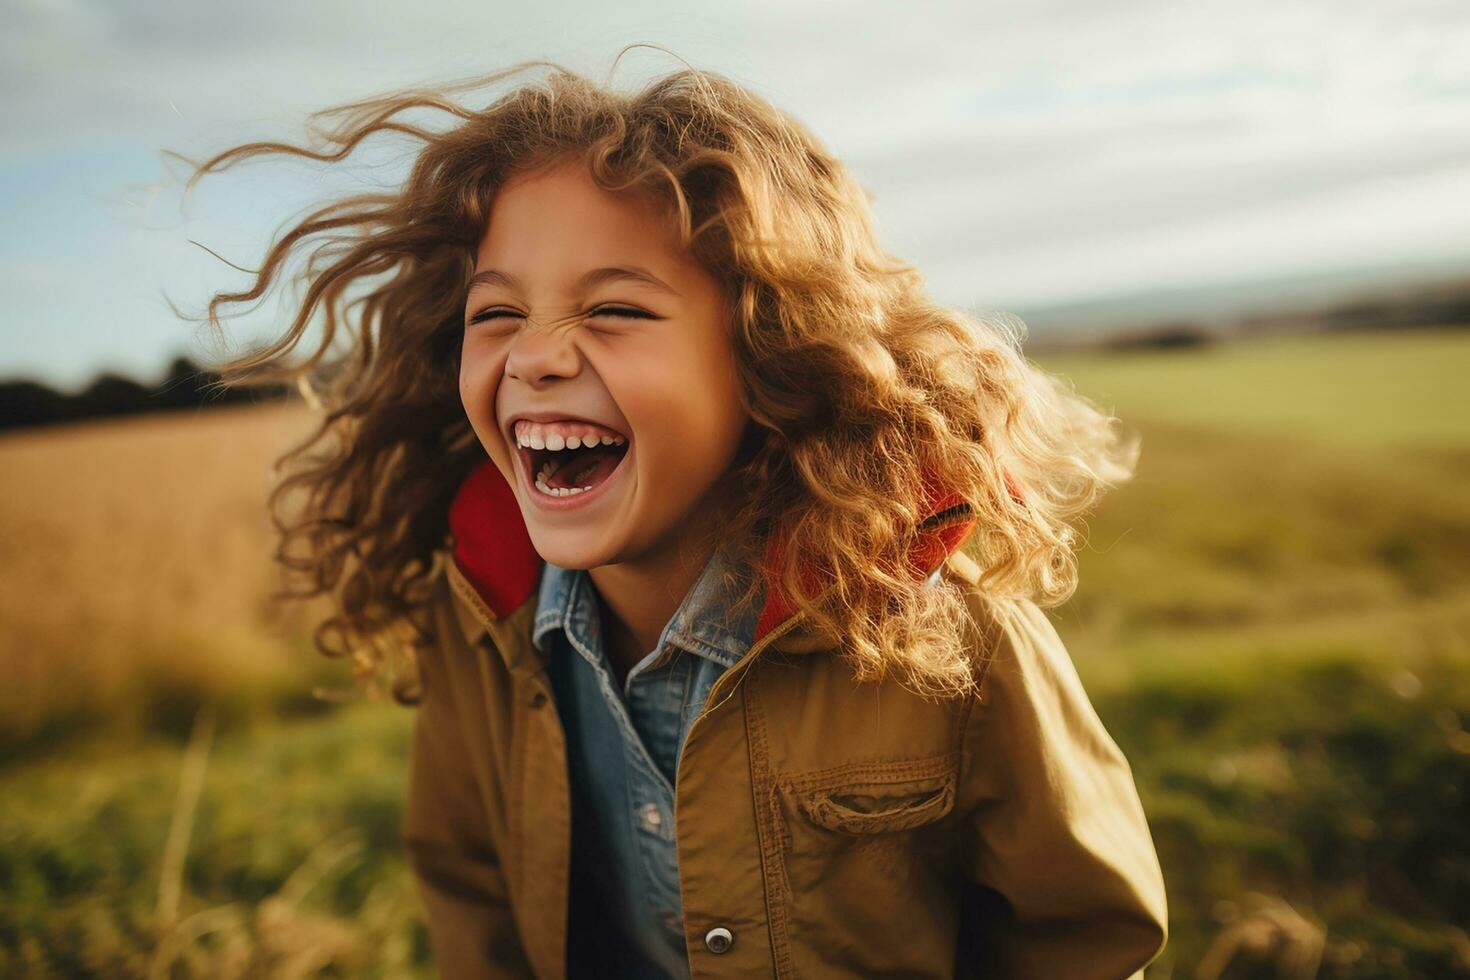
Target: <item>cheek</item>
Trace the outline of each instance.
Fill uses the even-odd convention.
[[[496,410],[496,401],[505,356],[483,346],[466,344],[462,351],[459,379],[460,399],[468,420],[487,449],[494,454],[495,442],[499,440]]]
[[[722,377],[710,377],[708,366],[689,364],[678,370],[648,371],[639,376],[620,378],[619,390],[613,394],[645,450],[645,459],[661,468],[670,468],[684,480],[699,477],[708,478],[726,467],[744,430],[745,414],[738,399],[738,392]]]
[[[687,409],[697,421],[704,439],[709,446],[709,454],[718,458],[721,463],[729,461],[744,430],[747,416],[741,400],[739,377],[730,352],[725,349],[702,351],[699,366],[700,384],[686,394]]]

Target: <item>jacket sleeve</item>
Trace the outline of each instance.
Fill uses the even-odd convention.
[[[512,917],[507,888],[475,776],[468,757],[441,648],[434,643],[418,654],[423,692],[413,726],[402,840],[409,867],[423,903],[432,950],[439,976],[451,980],[459,978],[521,978],[533,976]]]
[[[1142,968],[1161,953],[1168,936],[1166,898],[1160,866],[1128,762],[1102,725],[1051,622],[1034,602],[1022,599],[996,615],[990,661],[966,731],[964,772],[959,797],[966,879],[961,907],[961,975],[1001,978],[1065,977],[1071,980],[1123,980],[1142,977]]]

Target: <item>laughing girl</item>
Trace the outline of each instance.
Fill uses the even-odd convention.
[[[1138,451],[1105,414],[1024,358],[1014,331],[931,302],[919,273],[879,248],[864,189],[804,126],[717,73],[686,69],[624,94],[538,61],[436,91],[410,91],[339,107],[322,149],[248,143],[200,165],[195,177],[249,154],[280,151],[335,161],[372,133],[398,131],[421,143],[401,189],[340,200],[309,216],[271,248],[254,291],[214,301],[256,298],[294,250],[319,237],[296,322],[273,345],[225,366],[225,381],[294,379],[323,413],[314,437],[286,456],[275,495],[284,561],[336,604],[317,641],[340,635],[368,672],[402,651],[417,668],[394,689],[416,712],[402,840],[443,977],[853,977],[1122,978],[1138,975],[1167,939],[1165,889],[1128,763],[1099,721],[1042,606],[1059,604],[1076,588],[1073,521],[1132,470]],[[471,109],[448,97],[543,65],[554,70]],[[291,362],[318,307],[326,314],[318,346]],[[432,131],[403,117],[420,109],[448,115],[450,127]]]

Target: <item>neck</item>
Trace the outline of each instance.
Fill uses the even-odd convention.
[[[687,522],[680,527],[667,545],[650,551],[636,559],[592,568],[589,572],[598,595],[607,651],[620,683],[632,667],[653,649],[664,629],[694,584],[714,550],[714,539],[708,532],[713,523],[708,516],[719,511],[708,511],[705,520]]]

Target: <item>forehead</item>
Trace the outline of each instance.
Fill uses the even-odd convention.
[[[596,265],[639,264],[651,267],[660,275],[676,276],[692,272],[693,260],[681,243],[671,221],[650,196],[608,192],[595,184],[582,161],[576,160],[543,170],[517,175],[502,184],[492,199],[477,256],[477,268],[492,266],[520,271],[564,270],[571,275]]]

